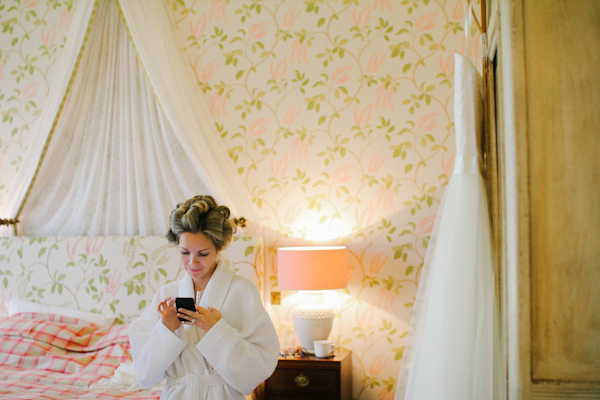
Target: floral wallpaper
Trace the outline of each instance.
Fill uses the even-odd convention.
[[[332,298],[338,311],[332,336],[337,345],[353,351],[353,394],[356,399],[393,399],[403,346],[420,271],[443,190],[452,171],[454,148],[453,105],[453,52],[464,52],[465,39],[463,1],[320,0],[296,1],[185,1],[171,1],[174,18],[189,60],[196,73],[222,137],[230,151],[245,186],[264,215],[268,231],[267,264],[270,290],[277,290],[276,248],[280,246],[319,243],[347,245],[350,265],[348,288]],[[283,347],[298,346],[294,339],[290,308],[294,304],[293,293],[283,292],[283,305],[271,307]],[[472,55],[476,49],[477,41],[472,41]]]
[[[130,322],[140,315],[159,288],[172,281],[181,279],[185,273],[176,250],[168,244],[162,235],[152,236],[133,236],[84,237],[80,236],[18,237],[0,238],[0,316],[6,315],[6,302],[14,298],[52,306],[56,306],[113,316],[121,322]],[[239,275],[248,278],[260,287],[260,279],[263,275],[262,238],[255,236],[241,236],[237,235],[229,247],[220,254],[221,261]]]
[[[61,54],[74,13],[74,0],[56,0],[47,1],[31,0],[10,0],[0,2],[0,181],[0,202],[9,189],[10,184],[18,169],[30,142],[36,137],[32,129],[40,114],[49,90],[53,75],[56,71],[55,66]],[[10,216],[0,216],[7,219]]]
[[[453,98],[453,52],[465,53],[465,42],[473,59],[478,59],[478,40],[465,41],[463,1],[451,0],[168,0],[180,38],[221,136],[234,161],[244,186],[263,214],[267,230],[265,283],[267,290],[278,291],[276,251],[279,246],[309,244],[344,244],[349,250],[349,287],[330,296],[338,311],[332,336],[338,346],[353,351],[353,395],[355,399],[392,399],[419,276],[439,202],[452,171],[454,150]],[[76,2],[68,1],[7,0],[0,3],[0,116],[0,202],[34,134],[30,129],[43,104]],[[269,307],[283,347],[296,347],[290,313],[296,294],[282,291],[282,304]]]

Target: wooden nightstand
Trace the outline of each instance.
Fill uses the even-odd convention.
[[[265,382],[265,400],[352,400],[352,352],[336,350],[335,357],[327,359],[319,359],[313,356],[280,358],[276,369],[272,376]]]

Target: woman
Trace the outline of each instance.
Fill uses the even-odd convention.
[[[161,399],[243,399],[272,374],[277,364],[279,347],[276,331],[261,301],[257,287],[250,280],[236,275],[225,265],[219,262],[219,254],[230,242],[236,226],[229,220],[230,212],[226,206],[219,206],[211,196],[197,196],[177,206],[171,213],[166,238],[172,245],[177,245],[186,274],[182,280],[166,284],[155,295],[151,303],[141,316],[131,324],[129,332],[136,375],[141,386],[146,389],[167,378]],[[191,297],[199,300],[195,312],[175,307],[175,297]]]

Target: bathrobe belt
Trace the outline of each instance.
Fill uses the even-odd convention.
[[[186,394],[185,399],[206,399],[208,388],[212,386],[222,386],[226,384],[225,380],[220,375],[200,375],[189,373],[180,378],[168,377],[166,382],[168,386],[173,388],[177,386],[183,385]]]

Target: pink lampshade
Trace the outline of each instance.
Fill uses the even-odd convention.
[[[347,284],[347,255],[345,246],[303,246],[301,247],[284,247],[278,248],[278,276],[279,288],[285,290],[323,290],[344,288]]]

